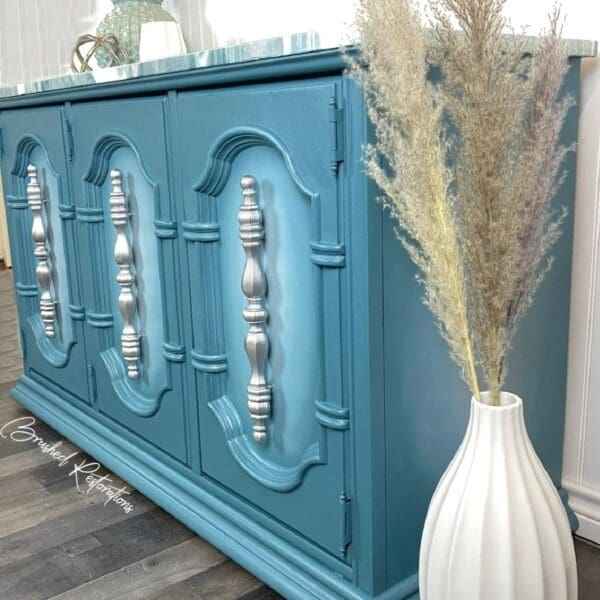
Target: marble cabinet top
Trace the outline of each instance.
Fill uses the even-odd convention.
[[[146,76],[179,72],[244,62],[267,58],[272,58],[325,49],[329,47],[321,45],[319,33],[313,32],[305,32],[283,37],[278,37],[244,43],[239,45],[194,52],[179,56],[103,69],[84,73],[66,74],[35,81],[0,86],[0,98],[7,98],[63,89],[75,88],[96,84],[141,78]],[[597,51],[597,42],[581,40],[568,40],[568,47],[570,56],[578,57],[595,56]]]

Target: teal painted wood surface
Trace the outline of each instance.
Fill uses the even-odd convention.
[[[14,268],[22,347],[27,374],[38,373],[52,381],[54,385],[82,401],[88,401],[87,378],[83,374],[86,365],[80,277],[81,269],[76,229],[74,221],[75,212],[70,192],[66,158],[63,147],[64,112],[60,107],[17,111],[2,125],[3,163],[3,178]],[[27,202],[27,166],[31,163],[36,164],[43,198],[42,216],[47,230],[52,295],[56,303],[56,336],[51,339],[46,337],[40,315],[38,287],[35,273],[36,265],[32,235],[32,213]]]
[[[288,598],[410,599],[417,591],[418,546],[425,511],[436,482],[453,455],[467,424],[468,395],[421,300],[413,268],[393,234],[392,224],[375,199],[377,192],[364,173],[360,152],[371,134],[360,89],[343,74],[344,61],[337,52],[329,51],[53,92],[0,100],[1,153],[25,358],[25,375],[13,391],[13,397]],[[571,210],[552,270],[522,328],[511,357],[511,389],[524,397],[531,440],[558,486],[564,414],[572,219]],[[252,372],[243,343],[249,326],[242,313],[249,302],[240,286],[245,257],[239,234],[240,178],[255,176],[265,235],[260,242],[258,265],[265,274],[270,350],[265,366],[273,400],[265,444],[254,442],[245,392]],[[114,248],[116,237],[109,206],[111,169],[120,169],[128,205],[126,235],[131,245],[136,307],[132,323],[140,334],[139,378],[129,380],[121,354],[121,317]],[[26,165],[32,161],[43,174],[61,334],[54,340],[45,339],[40,322],[31,235],[31,213],[26,203]],[[566,180],[555,202],[572,208],[575,156],[570,156]],[[580,61],[574,59],[565,88],[577,95]],[[564,142],[575,140],[578,113],[573,109],[565,126]]]

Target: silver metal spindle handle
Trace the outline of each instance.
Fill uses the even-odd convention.
[[[119,269],[116,279],[121,288],[118,299],[119,308],[123,321],[123,329],[121,335],[121,349],[123,358],[127,366],[127,374],[130,379],[137,379],[139,375],[138,363],[140,358],[140,336],[135,328],[134,321],[137,308],[137,300],[133,289],[135,278],[132,272],[133,256],[132,248],[127,235],[127,229],[130,215],[128,211],[126,198],[122,188],[122,174],[120,170],[116,169],[111,171],[110,216],[117,233],[114,249],[114,257]]]
[[[40,312],[45,334],[48,338],[55,338],[56,303],[52,295],[51,286],[51,271],[49,263],[48,239],[47,230],[42,215],[44,201],[38,179],[37,167],[31,164],[27,168],[28,181],[27,186],[27,198],[28,204],[33,214],[32,231],[32,236],[34,243],[34,257],[36,261],[36,277],[41,291],[40,298]]]
[[[253,437],[256,442],[265,442],[267,437],[267,421],[271,413],[271,388],[266,379],[265,369],[269,350],[269,340],[266,330],[266,323],[268,319],[268,312],[263,305],[267,287],[266,277],[259,260],[259,254],[262,248],[265,235],[262,212],[256,201],[257,182],[253,176],[245,176],[241,178],[242,200],[238,216],[240,236],[246,255],[246,260],[242,278],[242,290],[249,302],[243,312],[243,316],[250,327],[245,339],[245,347],[251,366],[251,375],[247,391],[248,409],[253,422]]]

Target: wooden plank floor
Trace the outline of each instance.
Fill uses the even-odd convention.
[[[13,290],[12,271],[8,270],[0,271],[0,383],[16,380],[22,373],[21,351],[18,333],[18,327],[15,298]]]
[[[280,597],[191,531],[134,490],[131,499],[134,509],[129,515],[114,503],[105,504],[106,496],[100,492],[78,491],[68,465],[62,467],[30,442],[22,442],[0,438],[0,599],[5,600],[93,600],[124,599],[231,600],[241,598],[248,600],[272,600]],[[12,420],[29,414],[7,396],[13,382],[0,384],[0,428]],[[77,449],[37,418],[34,427],[36,434],[52,444],[62,440],[67,454]],[[128,485],[111,475],[115,485]]]
[[[61,467],[29,442],[18,442],[0,437],[0,600],[134,600],[138,599],[187,600],[273,600],[282,598],[127,484],[132,493],[133,513],[127,514],[114,503],[104,504],[106,497],[100,493],[79,493],[65,466]],[[10,272],[0,272],[0,428],[13,419],[29,414],[8,397],[8,392],[22,371]],[[579,600],[598,600],[600,596],[600,549],[576,539],[580,589]],[[62,441],[69,452],[77,449],[42,422],[36,419],[35,433],[52,443]],[[115,485],[120,485],[118,478],[111,475]]]

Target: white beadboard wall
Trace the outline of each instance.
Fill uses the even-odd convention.
[[[39,79],[70,72],[70,60],[75,41],[81,34],[94,32],[97,24],[112,8],[111,0],[0,0],[0,83],[4,84]],[[201,0],[165,0],[164,5],[180,22],[189,48],[194,50],[213,47],[214,41],[205,14],[206,3]]]
[[[600,543],[600,59],[587,59],[583,61],[582,80],[581,117],[578,138],[578,163],[568,388],[563,484],[570,494],[570,502],[580,521],[579,534]],[[197,50],[301,31],[318,30],[327,44],[334,46],[346,38],[356,0],[173,0],[165,0],[164,5],[180,22],[189,50]],[[0,0],[0,84],[37,79],[68,72],[71,52],[75,39],[83,33],[94,31],[96,24],[112,7],[110,0]],[[565,32],[567,38],[600,39],[600,6],[587,0],[563,0],[563,7],[568,17]],[[534,34],[555,0],[508,0],[506,7],[515,28],[527,25]]]
[[[347,37],[347,32],[353,17],[354,0],[251,0],[164,0],[163,5],[180,23],[189,50],[194,51],[304,31],[318,30],[323,41],[330,46],[336,46]],[[70,72],[70,59],[75,40],[83,33],[94,32],[97,24],[112,8],[111,0],[0,0],[0,84],[34,80]]]

